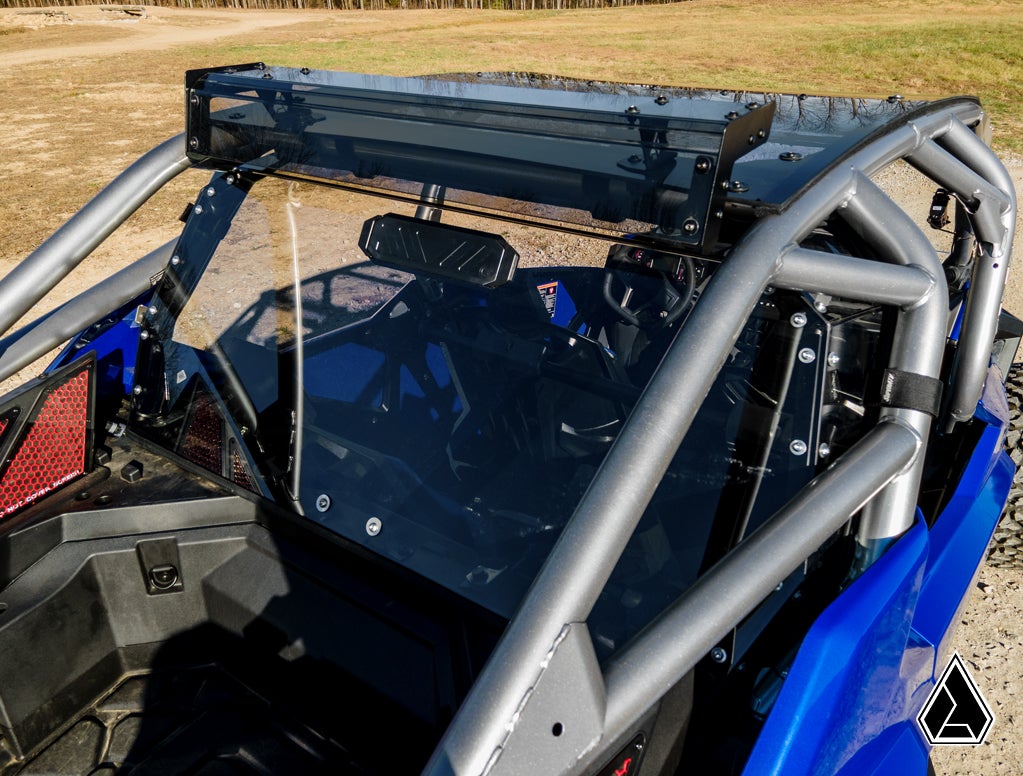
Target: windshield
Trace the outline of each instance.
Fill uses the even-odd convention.
[[[213,185],[205,192],[206,211],[192,216],[160,294],[160,358],[148,365],[162,375],[164,397],[140,414],[148,434],[204,468],[295,509],[331,530],[508,618],[512,614],[592,479],[713,268],[709,263],[502,223],[438,212],[306,183],[269,179]],[[816,391],[816,369],[791,371],[803,331],[775,324],[800,299],[775,297],[751,319],[595,610],[589,624],[602,653],[614,650],[686,588],[736,537],[714,535],[717,514],[742,515],[740,534],[783,503],[786,495],[812,475],[812,467],[775,440],[777,430],[812,441],[818,419],[790,414]],[[505,245],[519,257],[510,279],[486,288],[431,253],[454,242],[462,246]],[[364,247],[383,229],[417,216],[434,231],[419,232],[414,249],[371,262]],[[415,259],[423,269],[411,272],[403,263]]]

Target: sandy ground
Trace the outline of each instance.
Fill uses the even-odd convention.
[[[144,18],[100,9],[65,8],[53,14],[0,11],[0,32],[18,30],[0,37],[0,75],[18,74],[22,87],[7,88],[0,110],[5,136],[0,153],[0,276],[35,246],[39,235],[53,230],[117,171],[155,143],[152,139],[124,134],[123,122],[154,125],[157,141],[180,130],[180,93],[149,83],[144,72],[127,83],[111,74],[107,88],[79,93],[75,89],[95,89],[97,80],[77,75],[82,62],[118,56],[152,57],[182,44],[212,43],[242,36],[248,38],[297,23],[297,15],[277,12],[181,11],[149,8]],[[954,775],[1019,774],[1023,769],[1023,679],[1023,571],[982,567],[953,642],[994,711],[995,722],[987,742],[981,747],[944,747],[934,753],[936,773]],[[149,216],[136,216],[54,292],[53,299],[65,299],[128,261],[174,236],[181,205],[203,180],[199,173],[156,197]],[[32,92],[39,83],[64,92],[76,108],[72,124],[65,110],[52,108]],[[1005,307],[1023,318],[1023,270],[1017,262],[1006,291]],[[895,180],[894,186],[923,209],[928,203],[928,192],[914,190],[912,182]],[[96,29],[96,34],[78,34],[70,41],[60,31],[70,23]],[[1023,159],[1010,159],[1006,162],[1019,190],[1023,181]],[[305,12],[299,19],[307,23],[317,12]],[[38,305],[28,319],[55,302]]]

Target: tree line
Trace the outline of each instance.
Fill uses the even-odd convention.
[[[665,4],[679,0],[146,0],[138,3],[112,4],[103,0],[0,0],[0,8],[55,9],[80,6],[100,6],[113,11],[150,7],[200,8],[279,9],[387,10],[392,9],[477,9],[500,10],[552,10],[633,6],[651,4]]]

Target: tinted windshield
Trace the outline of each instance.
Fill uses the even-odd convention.
[[[713,267],[681,257],[626,249],[605,242],[462,218],[463,225],[505,242],[522,256],[512,279],[496,288],[371,262],[361,248],[367,220],[387,211],[413,217],[416,208],[305,183],[268,179],[257,182],[248,195],[222,184],[208,198],[220,211],[192,218],[160,297],[168,313],[161,337],[166,396],[150,432],[198,464],[297,509],[308,518],[509,618],[597,470]],[[754,523],[782,503],[789,489],[810,476],[806,462],[772,441],[779,426],[811,440],[815,418],[796,419],[784,410],[792,394],[813,395],[816,370],[791,374],[795,348],[804,332],[775,324],[799,298],[772,300],[750,323],[620,563],[589,625],[605,651],[616,648],[679,594],[733,537],[714,537],[713,524],[722,509]],[[454,231],[471,246],[476,232]],[[460,220],[445,212],[444,226]]]

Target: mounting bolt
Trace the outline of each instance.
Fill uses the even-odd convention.
[[[827,357],[827,362],[828,366],[833,368],[838,366],[841,360],[839,355],[834,352],[830,352]]]
[[[181,265],[181,258],[177,255],[173,255],[170,260],[170,264],[175,267]]]
[[[269,72],[265,72],[262,76],[263,79],[272,79],[273,77],[272,73],[268,71]]]
[[[796,439],[791,442],[789,447],[790,451],[793,455],[800,456],[804,455],[807,451],[807,444],[802,440]]]
[[[625,112],[630,115],[636,115],[640,113],[640,109],[635,105],[631,105],[627,107]]]
[[[810,364],[814,362],[816,358],[816,354],[814,350],[810,348],[803,348],[798,353],[798,359],[805,364]]]
[[[198,204],[194,206],[193,211],[196,215],[201,215],[204,211],[204,209],[202,205]]]
[[[196,106],[200,104],[200,99],[198,95],[193,92],[190,96],[190,101],[191,105]]]
[[[814,306],[815,310],[820,313],[825,313],[828,309],[826,304],[822,301],[815,301]]]
[[[694,169],[698,173],[707,173],[711,168],[712,164],[710,159],[701,156],[697,158]]]
[[[658,105],[663,105],[667,104],[669,100],[666,96],[662,94],[663,95],[658,95],[655,99],[655,103]]]
[[[365,528],[366,532],[369,536],[374,537],[378,535],[382,529],[382,521],[377,517],[371,517],[366,523]]]
[[[682,225],[683,230],[688,234],[695,234],[699,229],[699,222],[692,218],[688,218]]]
[[[146,330],[143,329],[139,334],[139,338],[144,341],[149,339],[150,337],[150,333]]]
[[[726,114],[725,118],[730,121],[739,118],[739,113],[733,110]]]
[[[136,384],[132,390],[133,395],[138,396],[142,394],[144,389],[141,384]]]
[[[199,148],[199,139],[193,136],[189,139],[188,143],[190,148],[194,150]]]
[[[311,72],[310,68],[306,67],[302,67],[300,71],[302,75],[309,75]]]
[[[826,443],[821,443],[818,448],[818,455],[822,458],[827,458],[830,454],[830,446]]]
[[[723,648],[719,646],[713,648],[710,653],[710,657],[712,661],[718,664],[724,664],[728,658],[728,652]]]
[[[214,187],[210,186],[205,191],[207,197],[212,198],[216,195],[216,190]]]
[[[803,156],[802,154],[794,151],[787,151],[779,154],[779,159],[783,161],[794,162],[802,160]]]
[[[753,110],[759,107],[759,103],[755,101],[751,101],[746,104],[746,108],[750,110]]]
[[[316,498],[315,505],[318,512],[323,513],[327,512],[331,506],[331,499],[329,495],[325,494],[321,494]]]
[[[790,319],[790,324],[795,328],[801,328],[805,326],[807,322],[807,318],[805,314],[801,312],[797,312],[792,315]]]
[[[733,180],[730,185],[730,189],[735,192],[740,193],[749,192],[749,186],[745,182],[737,180]]]

